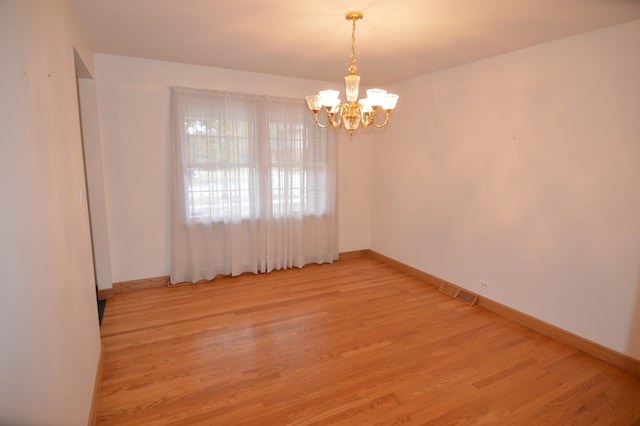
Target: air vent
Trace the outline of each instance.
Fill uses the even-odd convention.
[[[478,296],[474,294],[461,289],[451,284],[447,283],[444,283],[440,286],[439,291],[465,303],[469,305],[476,305],[478,298]]]

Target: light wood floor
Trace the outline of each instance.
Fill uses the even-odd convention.
[[[135,425],[139,424],[214,425],[410,424],[589,425],[640,425],[640,378],[481,308],[464,305],[420,281],[370,258],[360,258],[261,275],[247,275],[174,288],[155,288],[119,294],[108,301],[103,322],[104,367],[99,410],[99,424]]]

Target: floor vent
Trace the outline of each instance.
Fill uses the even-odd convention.
[[[474,294],[461,289],[457,287],[447,283],[443,283],[439,288],[440,292],[444,293],[469,305],[475,305],[478,300],[478,296]]]

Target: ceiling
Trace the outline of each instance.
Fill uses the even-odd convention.
[[[348,10],[364,11],[364,19],[356,25],[356,57],[363,83],[369,85],[383,85],[412,78],[434,71],[588,31],[640,18],[640,0],[292,0],[72,0],[95,52],[106,53],[326,81],[334,81],[346,75],[350,51],[351,23],[343,17]]]

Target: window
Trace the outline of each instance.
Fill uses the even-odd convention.
[[[187,220],[205,220],[216,221],[257,216],[322,215],[327,211],[327,137],[315,126],[302,101],[222,93],[187,93],[183,94],[188,100],[182,104],[182,120],[177,130],[180,143],[182,166],[181,174],[184,187],[185,216]]]

